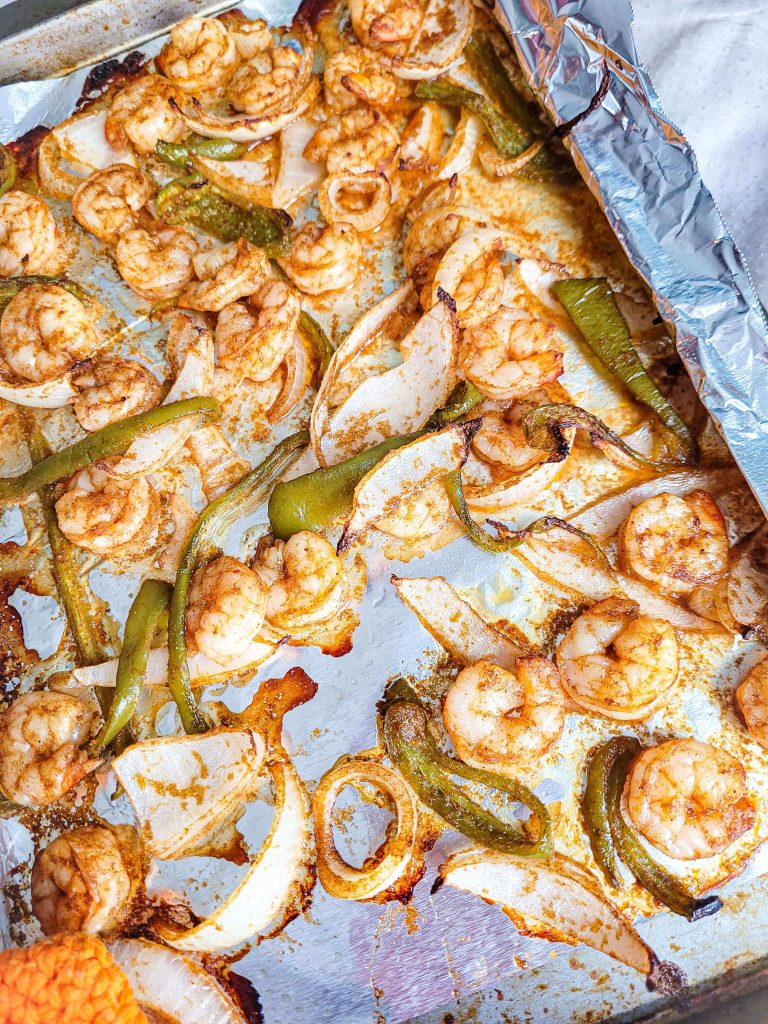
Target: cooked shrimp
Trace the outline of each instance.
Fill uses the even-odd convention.
[[[200,280],[189,285],[183,293],[178,303],[180,307],[198,310],[219,312],[227,305],[241,298],[254,294],[270,275],[269,263],[263,251],[241,238],[237,243],[230,243],[208,250],[198,250],[193,259],[194,270]]]
[[[674,630],[667,622],[641,615],[636,601],[611,597],[597,603],[575,620],[558,647],[557,662],[566,691],[579,706],[617,720],[638,720],[646,717],[675,682],[678,672],[678,645]]]
[[[532,767],[560,738],[565,722],[565,704],[556,668],[544,657],[519,658],[513,673],[485,660],[462,669],[447,695],[443,710],[444,724],[460,758],[472,766],[490,768],[501,773]]]
[[[258,52],[235,72],[226,90],[227,97],[234,108],[247,114],[255,116],[266,116],[291,101],[302,55],[290,46],[272,46]]]
[[[309,531],[300,531],[284,543],[278,541],[263,555],[263,561],[254,567],[268,586],[266,613],[267,620],[278,628],[290,629],[291,625],[298,625],[326,619],[337,610],[344,591],[342,564],[331,544],[324,537]]]
[[[100,344],[99,333],[91,321],[82,302],[70,292],[58,285],[32,284],[24,288],[9,302],[0,319],[0,355],[13,373],[20,379],[36,383],[55,378],[68,370],[77,362],[91,356]]]
[[[132,890],[131,879],[122,854],[119,839],[111,829],[98,826],[84,826],[62,833],[37,854],[33,867],[31,881],[31,895],[32,909],[46,935],[80,931],[95,934],[112,931],[121,923]]]
[[[632,573],[670,593],[689,594],[697,587],[714,584],[725,576],[729,567],[729,545],[726,524],[721,512],[711,495],[704,491],[697,490],[681,497],[665,492],[644,500],[631,511],[620,530],[619,543],[622,562]]]
[[[79,224],[98,238],[110,245],[116,245],[121,235],[135,226],[140,212],[153,196],[152,185],[139,169],[126,164],[115,164],[94,172],[78,187],[72,198],[73,213]]]
[[[121,560],[139,559],[155,550],[160,544],[167,521],[160,495],[144,477],[126,478],[111,477],[105,470],[94,465],[76,474],[71,480],[67,491],[57,500],[55,508],[60,529],[73,544],[95,554]]]
[[[523,417],[536,405],[528,402],[517,402],[502,412],[483,412],[481,427],[474,436],[472,442],[472,449],[479,458],[489,464],[517,473],[521,473],[542,461],[545,456],[540,449],[533,448],[528,444],[522,424]]]
[[[131,82],[118,92],[112,103],[105,124],[105,135],[110,144],[118,148],[123,147],[129,142],[142,154],[153,153],[158,141],[179,142],[187,135],[187,128],[171,107],[170,99],[180,106],[183,101],[183,93],[167,79],[155,74],[146,74]]]
[[[415,218],[404,241],[403,252],[403,262],[408,275],[420,291],[431,285],[442,256],[448,248],[468,227],[477,222],[477,218],[470,209],[438,203],[435,207],[430,206]]]
[[[327,59],[323,75],[326,104],[335,112],[345,111],[357,106],[359,102],[378,109],[387,110],[400,106],[410,93],[408,83],[395,77],[386,61],[373,51],[360,46],[349,46],[337,52]]]
[[[418,0],[351,0],[348,4],[351,24],[357,38],[365,45],[384,48],[389,53],[402,52],[420,28],[425,13]]]
[[[305,147],[304,154],[307,159],[318,163],[325,162],[329,174],[340,172],[355,174],[371,172],[384,173],[391,167],[399,146],[399,136],[390,122],[380,111],[362,106],[333,116],[318,129]]]
[[[141,228],[128,231],[121,237],[116,247],[115,256],[118,269],[123,279],[137,294],[146,299],[155,302],[177,296],[194,279],[193,258],[198,248],[196,238],[183,228],[165,227],[151,233]]]
[[[460,363],[467,377],[486,395],[494,400],[507,401],[525,396],[531,391],[556,380],[563,373],[563,353],[553,349],[555,326],[551,324],[531,317],[518,311],[503,306],[496,314],[484,323],[467,329],[463,334],[460,352]]]
[[[159,404],[163,396],[163,389],[153,374],[138,361],[114,356],[107,356],[96,362],[88,363],[71,376],[71,382],[79,393],[73,402],[73,410],[80,425],[83,429],[91,432],[128,417],[148,410]]]
[[[750,736],[768,749],[768,659],[764,659],[754,666],[736,690],[736,700]]]
[[[0,278],[32,274],[46,274],[53,275],[62,272],[74,254],[73,247],[43,199],[27,193],[13,190],[0,197]]]
[[[249,60],[259,52],[273,46],[273,38],[272,33],[264,20],[260,19],[249,19],[238,9],[234,9],[225,12],[218,18],[225,26],[236,47],[241,60]]]
[[[295,235],[288,257],[278,258],[278,263],[294,285],[306,294],[315,295],[350,287],[356,281],[363,257],[362,246],[358,233],[348,225],[339,224],[322,227],[313,222],[308,222]]]
[[[80,748],[89,739],[95,720],[95,712],[79,699],[67,694],[50,691],[35,691],[20,696],[0,717],[0,790],[10,801],[25,806],[45,806],[56,801],[101,763],[92,759]]]
[[[669,740],[646,750],[635,760],[628,775],[624,790],[627,811],[632,821],[650,843],[670,858],[690,860],[714,856],[722,852],[754,826],[755,808],[746,793],[746,773],[744,767],[727,752],[692,738]]]
[[[239,56],[235,43],[224,25],[218,19],[191,16],[176,24],[171,31],[170,37],[156,58],[157,67],[173,84],[187,93],[201,96],[224,88],[238,66]]]
[[[299,298],[290,287],[279,281],[268,281],[245,303],[237,302],[226,306],[219,315],[215,333],[218,360],[224,368],[257,381],[267,380],[278,369],[293,341],[301,310]]]
[[[258,633],[264,621],[266,604],[266,589],[258,574],[236,559],[228,556],[220,556],[195,572],[192,578],[186,612],[186,634],[190,650],[197,650],[220,664],[225,665],[243,652]]]

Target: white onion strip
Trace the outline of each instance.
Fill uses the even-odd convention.
[[[360,232],[370,231],[381,225],[389,213],[392,203],[392,193],[388,179],[382,174],[371,172],[356,174],[344,172],[338,172],[327,176],[319,189],[317,198],[320,211],[327,222],[333,224],[348,224]]]
[[[397,885],[406,875],[410,886],[409,868],[418,852],[416,848],[418,832],[418,802],[415,795],[399,773],[378,762],[359,759],[345,762],[324,775],[314,795],[312,804],[318,853],[317,867],[319,880],[328,893],[337,898],[364,901],[386,894],[389,899],[398,898]],[[334,841],[332,815],[335,802],[346,785],[358,786],[366,783],[391,800],[396,818],[394,834],[388,829],[386,843],[372,864],[367,860],[364,867],[356,868],[347,863],[339,853]]]
[[[435,77],[449,68],[452,63],[457,60],[468,40],[474,24],[474,11],[470,0],[429,0],[422,22],[411,43],[406,56],[395,56],[392,61],[393,72],[398,77],[410,80],[417,80]]]
[[[323,165],[307,160],[304,156],[304,149],[317,130],[317,126],[304,119],[297,119],[285,127],[280,134],[280,152],[277,175],[273,188],[271,205],[279,209],[288,209],[291,205],[318,185],[322,178],[324,171]]]
[[[4,399],[19,406],[48,409],[61,408],[71,403],[78,393],[72,384],[71,371],[58,378],[37,384],[12,384],[0,377],[0,399]]]
[[[473,115],[469,114],[466,110],[462,110],[453,139],[439,162],[435,175],[438,180],[450,179],[454,174],[462,174],[471,166],[482,129],[480,121]]]
[[[315,78],[310,81],[292,109],[282,113],[263,117],[224,116],[219,117],[206,113],[199,101],[193,99],[192,103],[195,114],[191,115],[184,110],[172,99],[169,102],[179,116],[192,131],[209,138],[225,138],[241,142],[260,141],[279,132],[306,112],[315,101],[320,91],[320,82]]]

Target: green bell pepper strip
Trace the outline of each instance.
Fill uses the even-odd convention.
[[[219,139],[207,138],[193,134],[182,143],[169,143],[161,140],[156,143],[155,152],[159,159],[168,164],[180,168],[186,168],[190,162],[191,154],[197,154],[205,158],[222,161],[228,161],[240,159],[247,150],[247,144],[227,139]]]
[[[17,174],[16,162],[10,150],[4,145],[0,144],[0,196],[11,190],[16,182]]]
[[[440,428],[463,419],[467,415],[479,404],[484,400],[484,395],[470,382],[466,380],[459,382],[454,388],[449,396],[445,406],[433,413],[428,422],[429,427]]]
[[[536,106],[532,101],[526,100],[513,83],[489,36],[484,31],[474,31],[463,52],[480,84],[494,102],[511,120],[527,129],[533,136],[543,134],[543,126]]]
[[[88,300],[89,295],[81,286],[65,277],[54,277],[43,275],[26,275],[0,281],[0,311],[2,311],[19,292],[28,286],[34,284],[57,285],[65,289],[82,301]]]
[[[496,149],[506,159],[512,159],[523,154],[537,139],[528,128],[504,115],[486,98],[461,86],[441,79],[420,82],[415,91],[416,97],[465,108],[482,121]],[[561,156],[545,146],[520,169],[519,176],[536,180],[561,181],[575,177],[575,172],[565,153]]]
[[[170,602],[168,620],[168,686],[177,705],[185,731],[189,733],[206,731],[207,725],[198,707],[192,692],[186,657],[185,615],[191,578],[199,562],[216,537],[229,521],[240,513],[244,504],[251,500],[294,455],[309,442],[309,432],[303,429],[280,442],[266,458],[237,484],[212,502],[203,512],[197,522],[182,554]]]
[[[335,519],[351,510],[355,487],[388,453],[411,442],[422,435],[418,432],[389,439],[344,461],[277,484],[269,498],[268,511],[272,534],[279,539],[286,540],[296,533],[305,530],[319,532]]]
[[[565,429],[574,428],[587,434],[592,445],[602,451],[608,448],[614,448],[639,465],[654,469],[669,468],[669,462],[649,459],[628,445],[598,418],[579,407],[566,404],[550,404],[537,407],[524,416],[522,426],[529,446],[552,453],[549,461],[562,461],[570,451],[570,446],[562,433]]]
[[[616,856],[624,863],[639,883],[650,892],[653,897],[674,913],[693,921],[717,913],[723,905],[721,899],[714,895],[701,898],[694,897],[681,882],[653,859],[642,844],[635,829],[626,819],[621,808],[622,795],[631,762],[639,755],[642,749],[641,744],[634,737],[620,736],[608,741],[595,752],[587,772],[587,784],[582,803],[582,810],[596,860],[613,882],[616,875]]]
[[[197,173],[190,173],[174,179],[165,184],[159,191],[155,201],[157,210],[160,215],[169,218],[177,214],[179,210],[187,209],[191,201],[190,196],[193,191],[199,191],[206,183],[205,177]]]
[[[221,408],[217,400],[209,397],[199,396],[163,405],[111,424],[90,434],[74,444],[51,455],[18,476],[0,479],[0,502],[15,501],[43,487],[65,478],[97,461],[123,455],[136,439],[164,425],[192,415],[196,415],[203,424],[220,418]]]
[[[576,326],[593,355],[623,384],[635,399],[652,409],[682,445],[687,461],[695,461],[697,452],[696,440],[688,427],[661,392],[648,374],[632,344],[628,327],[617,305],[612,290],[605,278],[590,279],[573,279],[558,281],[551,287],[554,294]]]
[[[389,756],[422,801],[435,812],[449,825],[484,847],[514,855],[541,859],[548,858],[552,851],[551,820],[544,804],[524,785],[507,777],[466,765],[442,752],[429,731],[427,714],[423,706],[415,701],[397,699],[386,709],[384,720],[384,737]],[[520,802],[531,810],[537,820],[537,835],[530,839],[517,828],[485,808],[454,781],[454,775],[504,794],[510,803]]]
[[[309,340],[315,353],[317,364],[316,378],[318,383],[323,379],[335,350],[333,345],[320,324],[307,312],[302,310],[300,317],[300,326]]]
[[[149,579],[143,582],[129,612],[124,631],[123,642],[118,664],[113,698],[103,726],[94,742],[94,750],[99,751],[110,745],[131,719],[139,699],[146,670],[151,643],[159,622],[170,600],[172,587],[164,581]]]

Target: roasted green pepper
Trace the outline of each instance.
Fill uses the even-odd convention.
[[[316,380],[318,384],[324,376],[335,350],[333,345],[320,324],[307,312],[302,310],[300,317],[300,327],[306,335],[312,346],[317,362]]]
[[[470,381],[462,380],[454,387],[445,405],[431,416],[428,423],[430,427],[440,428],[463,419],[479,404],[483,401],[484,396]]]
[[[617,857],[625,864],[635,878],[658,901],[675,913],[692,921],[714,914],[722,907],[722,901],[716,895],[696,899],[681,882],[653,859],[642,844],[635,829],[626,819],[621,808],[622,795],[631,762],[642,752],[641,744],[634,737],[620,736],[607,741],[595,751],[588,766],[586,787],[582,800],[582,812],[596,861],[614,885],[620,884],[621,880],[617,870]]]
[[[130,609],[125,626],[123,641],[118,664],[113,698],[103,726],[94,742],[94,749],[99,752],[109,745],[129,722],[138,702],[146,670],[151,643],[162,615],[168,605],[172,590],[167,582],[149,579],[144,581]]]
[[[186,658],[185,618],[188,594],[191,578],[200,560],[226,524],[241,512],[244,505],[253,499],[282,467],[310,440],[307,430],[297,432],[278,444],[268,457],[231,489],[213,501],[201,514],[182,554],[170,602],[168,621],[168,686],[177,705],[186,733],[205,731],[207,725],[198,707],[192,692]]]
[[[696,440],[688,427],[657,387],[645,369],[632,343],[627,325],[617,305],[612,291],[606,279],[573,279],[558,281],[552,287],[553,292],[576,326],[591,351],[602,364],[621,381],[633,397],[653,410],[681,444],[688,461],[696,461]]]
[[[546,807],[526,786],[505,776],[468,766],[441,751],[430,732],[426,710],[419,702],[410,698],[407,689],[403,698],[396,693],[384,712],[384,736],[388,754],[422,801],[442,818],[446,823],[474,841],[487,848],[526,857],[548,858],[552,851],[551,822]],[[528,835],[528,826],[522,831],[484,807],[455,781],[456,776],[504,795],[507,807],[515,803],[522,803],[532,812],[536,822],[536,835]]]
[[[247,144],[228,139],[206,138],[192,133],[183,143],[169,143],[161,140],[156,143],[155,151],[160,160],[175,167],[184,168],[191,164],[191,154],[197,154],[208,159],[223,161],[239,160],[247,150]]]
[[[16,162],[10,150],[4,145],[0,144],[0,196],[11,190],[16,182],[17,173]]]
[[[513,83],[489,36],[480,30],[473,33],[463,52],[469,63],[476,78],[493,101],[512,121],[525,127],[532,135],[543,134],[543,126],[535,103],[525,98],[517,89]]]
[[[221,410],[218,402],[212,398],[200,396],[160,406],[145,412],[111,424],[90,434],[74,444],[42,460],[26,472],[14,477],[0,479],[0,502],[15,501],[43,487],[65,478],[97,461],[124,454],[136,439],[166,424],[195,414],[203,424],[219,418]]]

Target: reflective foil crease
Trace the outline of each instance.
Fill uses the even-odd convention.
[[[633,265],[651,287],[662,316],[674,329],[678,351],[707,410],[718,425],[763,509],[768,511],[768,342],[765,319],[744,261],[698,171],[695,154],[682,134],[665,116],[649,76],[640,65],[632,33],[632,7],[627,0],[500,0],[494,13],[510,35],[528,80],[558,124],[582,111],[598,88],[605,67],[611,72],[610,90],[600,108],[571,132],[567,144],[580,171],[599,202]]]

